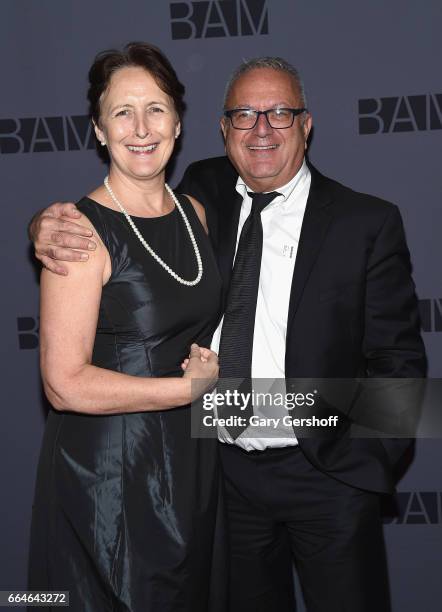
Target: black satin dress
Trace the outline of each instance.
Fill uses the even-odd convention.
[[[223,516],[216,440],[191,439],[190,430],[190,407],[181,407],[173,410],[100,416],[49,411],[38,470],[31,538],[29,588],[36,590],[69,590],[71,612],[201,612],[224,611],[226,598],[224,537],[222,530]],[[204,270],[202,280],[194,287],[184,286],[171,277],[145,250],[122,214],[85,198],[77,206],[92,222],[110,254],[112,269],[110,280],[103,288],[92,362],[96,366],[136,376],[151,377],[181,376],[180,362],[188,355],[192,341],[208,347],[219,316],[221,283],[209,241],[189,201],[181,196],[180,201],[190,222],[202,256]],[[175,208],[170,214],[155,218],[132,217],[145,239],[173,270],[186,279],[195,279],[197,269],[195,254],[179,211]]]

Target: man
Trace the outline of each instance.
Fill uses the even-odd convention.
[[[417,304],[410,272],[410,263],[399,212],[392,204],[355,192],[323,176],[304,160],[312,122],[297,71],[281,58],[259,58],[241,65],[228,84],[221,127],[225,139],[227,156],[190,164],[178,189],[199,199],[204,205],[224,284],[225,316],[214,336],[213,349],[219,350],[222,376],[245,377],[249,371],[254,378],[291,378],[422,377],[425,372],[425,356],[418,325]],[[294,606],[291,561],[295,561],[308,612],[383,612],[389,610],[388,583],[379,506],[379,494],[393,491],[392,467],[406,447],[406,440],[357,439],[349,435],[349,420],[335,437],[301,437],[289,426],[274,439],[252,431],[220,431],[221,451],[226,483],[231,551],[231,609],[235,611],[292,611]],[[53,256],[67,256],[54,245],[87,248],[87,240],[64,234],[62,229],[78,230],[67,222],[47,218],[34,222],[34,232],[39,228],[36,250],[44,264],[55,270]],[[65,209],[59,206],[51,214],[57,218]],[[276,191],[267,198],[261,194]]]

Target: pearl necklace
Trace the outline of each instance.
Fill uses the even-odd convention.
[[[198,267],[198,273],[195,279],[191,281],[186,280],[181,277],[168,266],[163,260],[150,246],[145,240],[136,226],[133,220],[123,206],[116,197],[111,188],[109,182],[109,178],[107,175],[104,180],[104,185],[111,198],[125,216],[130,226],[144,247],[157,262],[178,282],[187,286],[195,286],[200,282],[203,272],[203,266],[197,243],[190,224],[184,211],[178,200],[170,187],[165,183],[165,187],[181,215],[189,235],[194,251]]]

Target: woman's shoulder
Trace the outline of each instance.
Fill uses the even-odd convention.
[[[89,195],[85,195],[76,203],[76,207],[82,212],[89,213],[102,214],[107,208],[101,204]]]
[[[109,220],[106,215],[107,208],[97,202],[88,196],[83,196],[76,204],[77,209],[81,212],[98,235],[101,240],[107,249],[109,247],[108,242],[108,228]]]
[[[200,222],[203,226],[207,234],[208,230],[207,224],[205,210],[204,206],[194,197],[187,194],[180,194],[181,198],[186,199],[190,203],[198,218]]]

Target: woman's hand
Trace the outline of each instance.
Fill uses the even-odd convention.
[[[199,397],[208,390],[212,389],[218,379],[219,372],[218,359],[217,354],[207,348],[201,347],[194,343],[191,347],[189,358],[186,358],[181,365],[184,372],[183,378],[191,379],[191,395],[192,401]]]

